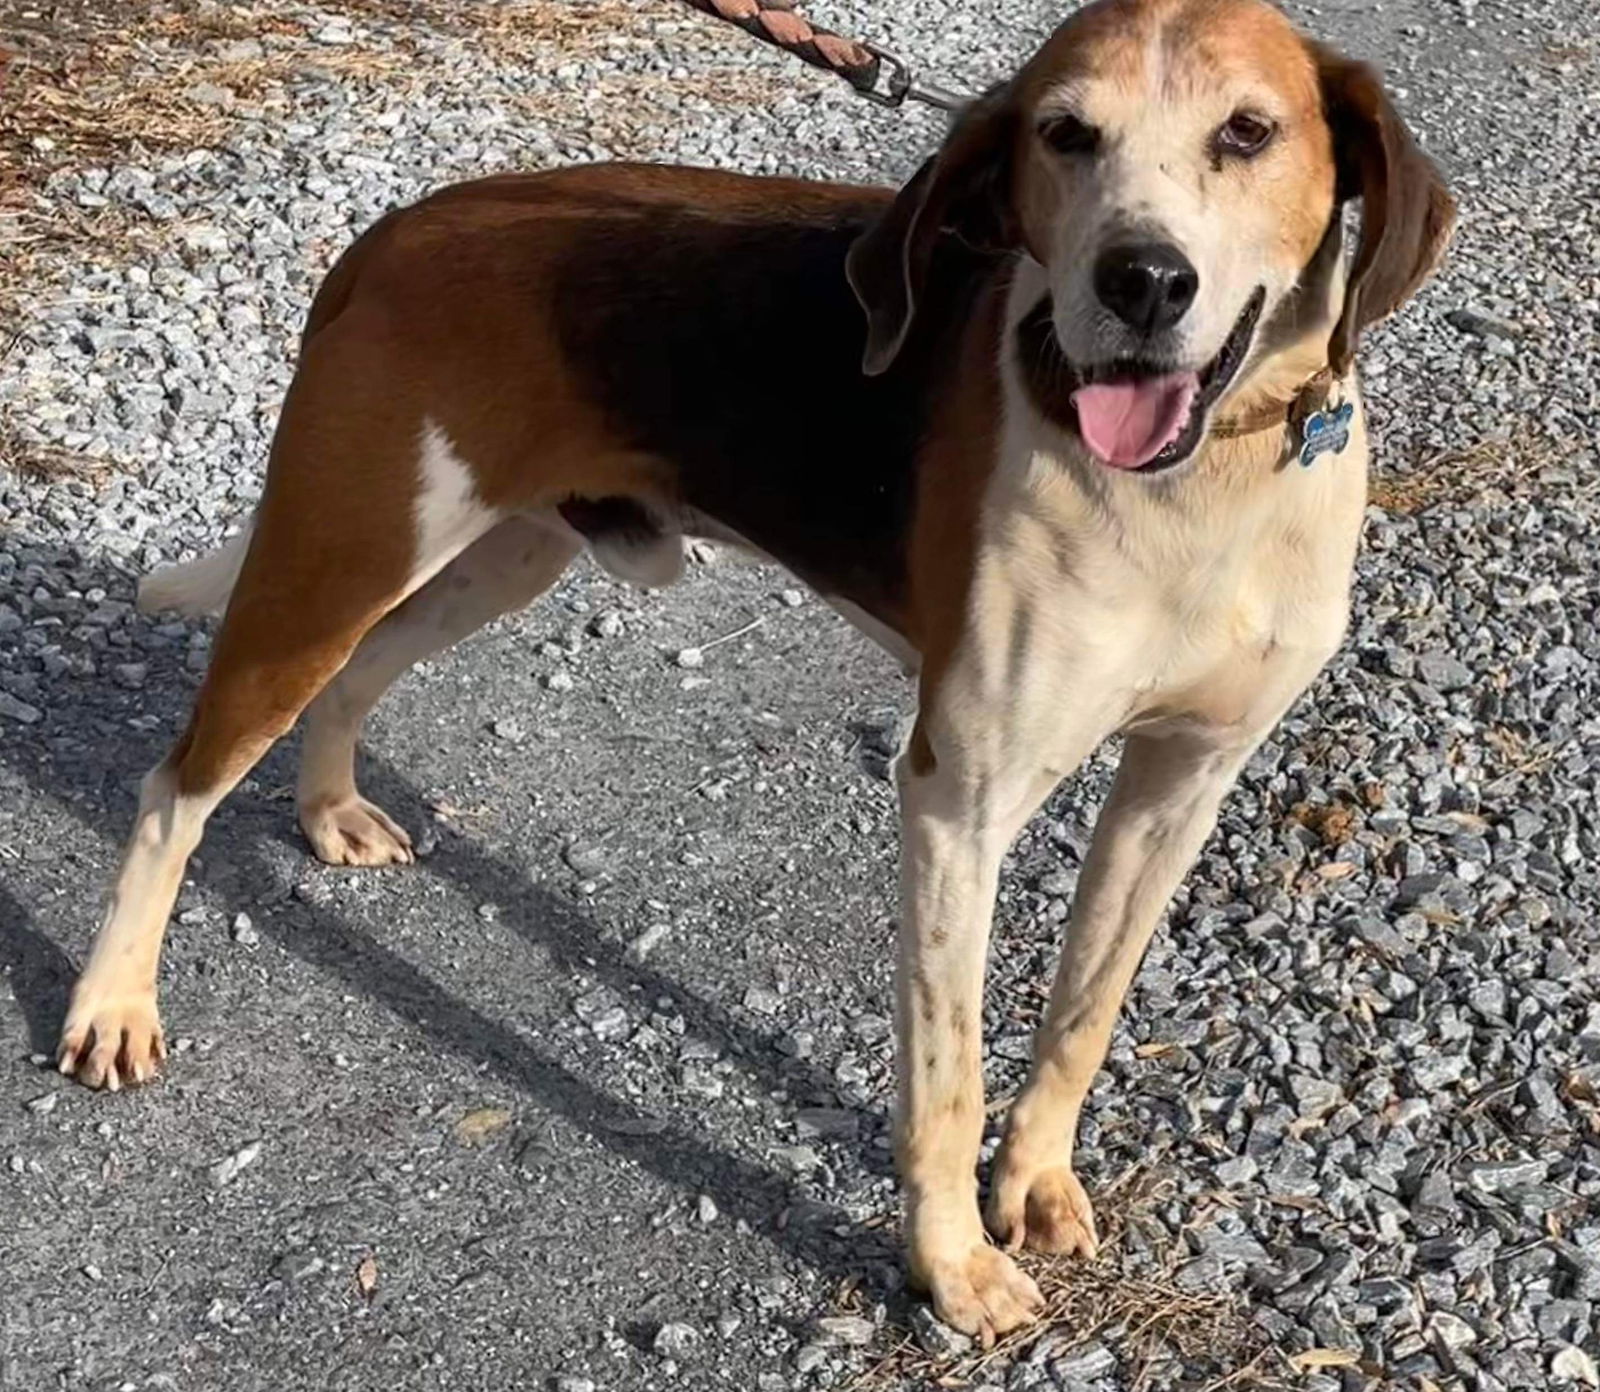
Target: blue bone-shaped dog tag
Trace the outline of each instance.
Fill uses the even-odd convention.
[[[1321,454],[1340,454],[1349,442],[1351,425],[1354,413],[1353,402],[1344,402],[1335,407],[1325,408],[1308,416],[1302,427],[1303,444],[1298,458],[1303,467],[1310,467]]]

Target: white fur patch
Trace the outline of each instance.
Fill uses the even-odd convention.
[[[455,450],[443,430],[432,421],[425,421],[422,429],[418,470],[419,488],[414,507],[416,535],[411,589],[423,584],[496,522],[500,515],[481,501],[472,472]]]
[[[248,548],[254,523],[252,518],[242,531],[217,550],[190,562],[160,568],[141,580],[137,595],[138,608],[147,614],[173,609],[190,617],[220,612],[226,605],[236,582]]]

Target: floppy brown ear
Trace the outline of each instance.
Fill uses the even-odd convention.
[[[926,284],[937,243],[944,234],[953,233],[974,250],[999,253],[1017,246],[1019,238],[1011,195],[1011,171],[1016,115],[1009,91],[1003,87],[978,100],[962,114],[937,156],[930,158],[904,186],[881,218],[852,244],[846,259],[846,276],[866,314],[869,325],[862,371],[873,376],[888,369],[906,340]]]
[[[1330,363],[1340,376],[1349,369],[1361,332],[1390,315],[1414,294],[1441,261],[1455,220],[1455,204],[1436,165],[1419,147],[1372,67],[1316,47],[1326,114],[1332,132],[1337,173],[1337,204],[1359,196],[1363,201],[1361,243],[1348,280],[1343,309],[1330,341]]]

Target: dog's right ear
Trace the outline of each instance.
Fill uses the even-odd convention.
[[[1010,187],[1017,112],[1008,87],[1001,87],[980,98],[963,112],[938,154],[924,163],[877,222],[853,243],[846,258],[846,275],[867,316],[868,330],[862,370],[872,376],[890,367],[907,338],[940,236],[951,232],[976,251],[997,254],[1014,249],[1021,239]]]

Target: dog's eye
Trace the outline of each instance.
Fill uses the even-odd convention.
[[[1219,155],[1236,155],[1247,159],[1262,153],[1277,132],[1277,128],[1265,117],[1259,117],[1246,110],[1236,110],[1217,130],[1212,143]]]
[[[1214,145],[1217,154],[1248,158],[1260,153],[1275,135],[1275,127],[1267,119],[1246,111],[1239,111],[1232,116],[1215,132]]]
[[[1040,124],[1039,133],[1044,142],[1058,153],[1076,155],[1093,153],[1098,147],[1100,136],[1097,129],[1071,114],[1060,114],[1046,119]]]

